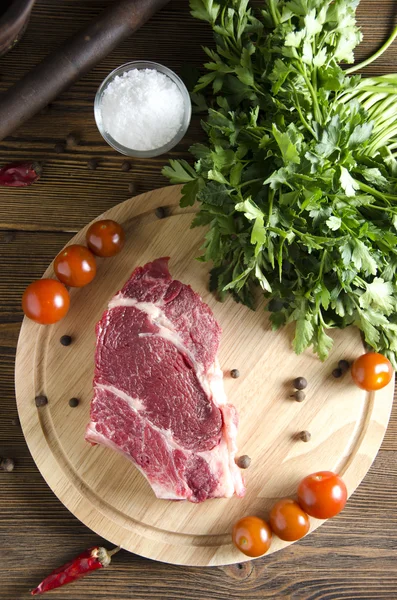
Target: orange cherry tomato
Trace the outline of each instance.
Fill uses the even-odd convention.
[[[346,486],[342,479],[336,474],[330,471],[322,471],[310,475],[304,478],[300,483],[298,489],[298,500],[299,504],[304,511],[311,516],[320,519],[326,519],[331,518],[338,514],[344,507],[347,501],[347,491]]]
[[[253,516],[249,516],[241,519],[234,525],[232,535],[233,542],[238,549],[246,555],[252,557],[257,557],[265,554],[270,547],[272,535],[271,530],[268,524],[260,518]]]
[[[60,252],[55,259],[54,264],[54,268],[57,278],[63,283],[68,286],[75,287],[83,287],[92,281],[96,274],[96,263],[95,258],[91,251],[84,246],[80,245],[70,245]]]
[[[51,324],[56,322],[63,318],[67,313],[70,305],[70,299],[68,291],[63,284],[58,281],[51,279],[41,279],[30,284],[26,289],[22,298],[22,307],[25,315],[30,319],[41,324]]]
[[[87,244],[91,251],[98,256],[105,257],[112,257],[121,251],[125,242],[125,234],[123,228],[116,222],[112,220],[101,220],[93,223],[89,228],[86,235]]]
[[[381,354],[373,352],[369,352],[361,356],[355,360],[351,368],[351,372],[354,383],[359,387],[367,391],[373,391],[381,389],[387,385],[391,381],[393,374],[393,368],[389,360]]]
[[[280,539],[287,541],[295,541],[300,539],[308,533],[310,526],[308,515],[304,512],[297,502],[291,499],[286,498],[280,500],[272,507],[269,518],[269,523],[272,530]]]

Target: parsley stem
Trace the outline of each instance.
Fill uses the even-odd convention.
[[[313,129],[304,117],[302,112],[301,109],[298,96],[295,90],[294,89],[295,107],[298,113],[302,123],[306,128],[312,135],[316,139],[316,135]]]
[[[397,196],[390,195],[386,194],[384,194],[362,182],[356,179],[355,180],[355,181],[358,185],[360,190],[364,191],[373,196],[383,200],[388,200],[397,201]]]
[[[317,95],[310,80],[308,76],[305,68],[303,68],[299,62],[295,61],[297,68],[304,79],[308,89],[312,98],[314,112],[314,116],[317,122],[321,125],[323,120],[317,98]]]
[[[263,178],[256,178],[258,179],[254,179],[244,182],[238,186],[237,186],[240,191],[241,189],[241,188],[247,185],[258,182],[262,182],[263,184]]]
[[[280,24],[280,16],[276,7],[274,0],[267,0],[270,13],[275,27]]]
[[[359,70],[364,68],[379,58],[389,47],[397,36],[397,27],[395,27],[390,37],[380,49],[370,57],[364,61],[346,70],[345,73],[349,75]]]
[[[269,224],[271,219],[271,218],[273,211],[273,201],[275,194],[275,190],[271,189],[269,189],[268,195],[269,209],[268,216]]]

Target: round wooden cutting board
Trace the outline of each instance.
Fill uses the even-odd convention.
[[[176,564],[195,565],[221,565],[250,560],[233,547],[230,534],[233,523],[242,516],[250,514],[266,517],[275,499],[295,494],[299,479],[316,470],[334,470],[342,475],[351,494],[366,474],[382,442],[392,405],[394,380],[377,394],[363,392],[353,385],[349,372],[338,380],[330,375],[340,359],[352,360],[364,351],[358,330],[353,327],[333,333],[335,343],[329,358],[323,365],[310,351],[296,357],[291,348],[292,330],[272,331],[262,305],[254,312],[230,299],[220,304],[208,291],[208,265],[194,260],[200,253],[204,230],[189,228],[193,214],[179,208],[180,187],[173,186],[138,196],[117,206],[98,218],[111,218],[121,223],[126,231],[126,248],[112,259],[99,259],[96,279],[84,289],[71,289],[71,308],[65,319],[52,326],[40,326],[25,318],[18,343],[16,367],[16,392],[21,423],[31,453],[47,483],[71,512],[95,532],[117,545],[148,558]],[[157,499],[145,479],[129,461],[107,448],[89,445],[84,439],[85,428],[89,420],[94,365],[95,327],[110,299],[129,277],[134,268],[161,256],[170,256],[170,270],[173,277],[191,285],[211,307],[223,330],[219,359],[224,372],[226,393],[239,412],[240,424],[238,439],[240,452],[252,458],[251,467],[245,472],[247,489],[246,498],[212,499],[201,504]],[[298,376],[305,376],[309,383],[306,400],[300,404],[289,397],[292,391],[291,381]],[[48,396],[48,404],[40,408],[35,406],[35,395]],[[159,206],[167,207],[167,218],[157,219],[154,210]],[[84,243],[86,227],[72,239],[70,243]],[[274,537],[270,553],[288,545]],[[60,344],[60,336],[72,335],[73,341],[67,348]],[[299,441],[301,430],[308,430],[312,437],[309,443]],[[233,380],[229,374],[232,368],[240,369],[241,377]],[[67,402],[73,397],[79,398],[79,405],[72,409]],[[311,519],[312,531],[322,522]],[[51,265],[44,276],[55,277]]]

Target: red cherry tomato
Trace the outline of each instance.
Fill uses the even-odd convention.
[[[269,523],[272,530],[280,539],[287,541],[295,541],[300,539],[308,533],[310,526],[308,515],[304,512],[297,502],[291,499],[286,498],[278,501],[271,510],[269,518]]]
[[[91,251],[84,246],[80,245],[70,245],[60,252],[55,259],[54,264],[54,268],[56,275],[60,281],[66,285],[73,287],[83,287],[92,281],[96,274],[96,263],[95,258]]]
[[[123,228],[116,222],[112,220],[101,220],[93,223],[89,228],[86,235],[87,244],[91,251],[95,254],[102,257],[110,257],[115,255],[121,251],[125,242],[125,234]]]
[[[310,475],[304,478],[300,483],[298,489],[298,502],[302,509],[311,516],[320,519],[326,519],[331,518],[338,514],[344,507],[347,501],[347,491],[346,486],[342,479],[335,473],[328,471],[322,471]]]
[[[63,284],[58,281],[51,279],[41,279],[30,284],[26,289],[22,298],[22,307],[25,315],[30,319],[41,324],[51,324],[56,322],[63,318],[68,312],[70,301],[69,293]]]
[[[352,365],[351,372],[354,383],[359,387],[367,391],[373,391],[381,389],[387,385],[391,381],[393,374],[393,368],[389,360],[384,356],[378,353],[373,352],[369,352],[356,359]]]
[[[268,524],[260,518],[253,516],[249,516],[241,519],[234,525],[232,535],[233,542],[238,549],[249,557],[257,557],[265,554],[270,547],[272,535],[271,530]]]

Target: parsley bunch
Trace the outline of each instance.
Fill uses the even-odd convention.
[[[202,88],[212,86],[212,97],[207,119],[202,125],[208,137],[208,144],[195,144],[189,149],[195,159],[194,168],[185,161],[171,160],[162,172],[174,183],[183,183],[181,207],[201,203],[191,227],[208,226],[201,260],[213,262],[210,283],[222,299],[229,292],[237,300],[253,308],[258,285],[269,300],[267,306],[274,329],[295,321],[294,351],[300,353],[310,346],[324,361],[333,343],[328,330],[354,325],[360,328],[368,345],[387,356],[397,367],[397,162],[394,155],[397,149],[397,75],[365,79],[353,74],[361,65],[342,70],[340,63],[354,63],[353,50],[362,39],[354,17],[358,0],[267,0],[263,9],[254,13],[246,0],[189,0],[193,16],[209,22],[215,34],[216,50],[204,49],[210,60],[205,65],[208,72],[198,80],[193,98],[203,106]],[[397,28],[382,49],[364,64],[381,54],[397,35]]]

